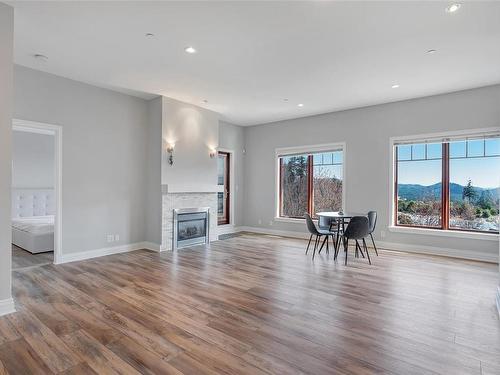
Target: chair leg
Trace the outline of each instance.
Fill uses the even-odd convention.
[[[326,241],[327,241],[328,236],[325,236],[325,238],[322,243],[320,248],[318,254],[322,252],[320,251],[322,250],[324,246]]]
[[[337,245],[335,246],[334,255],[334,261],[336,261],[338,256],[339,250],[339,246]],[[336,240],[337,242],[337,239]]]
[[[305,254],[307,255],[311,242],[313,236],[311,233],[309,240],[306,250]]]
[[[363,245],[367,255],[368,261],[369,259],[369,263],[371,266],[371,261],[368,250],[365,239],[363,237]]]
[[[359,243],[356,239],[356,244],[359,250],[359,251],[363,258],[365,258],[364,252],[363,251],[360,245],[359,244]]]
[[[314,248],[313,255],[312,259],[314,259],[317,248],[319,244],[320,236],[317,235],[316,237],[315,244]]]
[[[375,251],[377,256],[378,256],[378,252],[375,244],[374,239],[372,235],[372,233],[370,233],[370,235]]]
[[[344,242],[345,259],[345,265],[347,265],[348,249],[348,239],[345,239]]]

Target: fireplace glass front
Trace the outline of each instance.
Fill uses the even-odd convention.
[[[199,208],[197,209],[178,209],[174,210],[174,249],[176,249],[193,245],[208,243],[209,215],[208,208]]]

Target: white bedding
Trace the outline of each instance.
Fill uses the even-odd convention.
[[[20,231],[30,233],[35,235],[48,234],[54,232],[54,215],[49,215],[45,216],[21,217],[12,219],[12,227]]]

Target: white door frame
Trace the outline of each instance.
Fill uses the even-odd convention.
[[[54,264],[58,264],[62,263],[62,130],[63,132],[62,126],[58,125],[42,123],[18,119],[13,119],[12,125],[13,131],[21,131],[33,133],[52,135],[54,136],[54,161],[55,167],[54,184],[55,206],[54,239]]]
[[[234,219],[235,207],[234,201],[235,191],[235,187],[234,168],[235,162],[234,158],[235,152],[233,149],[217,148],[217,151],[225,152],[230,155],[229,170],[229,178],[230,182],[229,185],[230,193],[230,197],[229,224],[218,225],[218,228],[230,228],[234,227],[235,223]]]

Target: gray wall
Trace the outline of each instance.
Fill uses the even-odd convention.
[[[219,149],[224,149],[233,151],[234,165],[233,175],[232,175],[234,191],[232,192],[234,205],[234,220],[230,219],[232,224],[239,226],[243,225],[244,203],[244,131],[245,128],[221,121],[219,124]]]
[[[168,144],[175,144],[173,166],[167,163],[168,155],[164,146],[162,150],[162,184],[185,185],[208,185],[215,186],[217,182],[217,158],[210,159],[209,155],[210,151],[218,147],[218,137],[219,115],[211,111],[186,103],[163,97],[162,138]]]
[[[347,142],[346,167],[346,209],[361,212],[373,209],[379,212],[378,228],[376,236],[380,240],[380,230],[387,231],[385,242],[482,252],[494,255],[498,254],[498,242],[490,241],[396,233],[388,232],[389,211],[390,137],[466,129],[500,126],[500,85],[478,89],[345,111],[245,128],[245,186],[244,225],[284,231],[304,231],[304,224],[274,222],[275,204],[275,148],[342,142]]]
[[[14,118],[59,125],[63,126],[63,189],[62,193],[63,207],[63,254],[78,252],[143,241],[145,221],[144,200],[146,193],[146,175],[147,115],[148,105],[144,100],[22,67],[16,65],[14,75]],[[120,234],[120,242],[107,243],[105,234]]]
[[[237,190],[241,189],[243,177],[243,128],[225,123],[219,131],[218,114],[200,108],[166,98],[159,98],[147,101],[16,65],[14,85],[15,98],[14,107],[14,118],[59,125],[63,128],[63,254],[145,241],[161,245],[162,124],[164,134],[163,139],[175,135],[177,142],[175,149],[175,162],[173,167],[164,167],[164,183],[216,184],[216,160],[208,157],[210,147],[217,147],[220,137],[223,147],[235,150],[235,169]],[[235,217],[237,226],[242,223],[242,191],[235,191]],[[106,234],[120,234],[120,242],[107,243]]]
[[[55,163],[54,156],[54,147],[55,141],[53,135],[40,134],[21,131],[14,131],[12,138],[12,188],[54,188],[54,169]]]
[[[10,6],[0,3],[0,113],[0,301],[11,298],[11,204],[10,200],[11,192],[11,146],[12,124],[12,96],[13,68],[12,64],[13,58],[13,29],[14,15],[13,10]]]
[[[148,101],[148,117],[147,140],[147,163],[145,167],[147,172],[147,193],[145,197],[145,207],[147,208],[146,217],[146,231],[145,236],[146,241],[156,244],[159,248],[161,244],[161,223],[162,207],[161,184],[162,121],[162,97]]]

